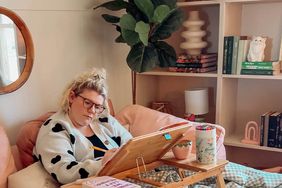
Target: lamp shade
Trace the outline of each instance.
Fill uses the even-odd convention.
[[[194,88],[185,91],[185,110],[186,114],[191,114],[198,115],[207,114],[209,110],[208,93],[208,88]]]

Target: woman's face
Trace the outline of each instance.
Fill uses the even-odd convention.
[[[97,115],[97,109],[104,109],[103,105],[104,101],[104,97],[95,91],[93,90],[88,89],[84,89],[83,92],[77,95],[72,91],[69,96],[70,106],[69,116],[75,127],[77,127],[77,128],[89,125]]]

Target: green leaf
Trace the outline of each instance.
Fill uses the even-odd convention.
[[[153,16],[154,10],[154,6],[152,2],[150,1],[152,0],[134,0],[135,5],[137,6],[139,10],[145,14],[149,20],[151,20]]]
[[[160,63],[159,66],[161,67],[165,67],[174,66],[176,63],[176,53],[173,47],[172,47],[167,43],[163,41],[159,41],[155,43],[154,44],[156,48],[158,53],[159,63]]]
[[[116,43],[125,43],[127,42],[123,39],[122,35],[119,35],[115,40]]]
[[[152,33],[151,41],[153,41],[162,40],[167,38],[171,36],[170,35],[180,27],[184,19],[184,13],[178,8],[173,10],[168,14],[168,15],[156,28]]]
[[[142,43],[138,43],[132,47],[127,57],[127,63],[128,65],[131,69],[132,70],[136,72],[143,72],[148,71],[154,68],[155,67],[158,60],[158,55],[156,50],[155,47],[149,44],[148,46],[144,46]]]
[[[148,37],[150,28],[149,24],[144,23],[143,21],[138,21],[140,22],[137,22],[135,29],[135,30],[139,35],[139,37],[142,43],[146,46],[148,45]]]
[[[161,5],[157,7],[154,12],[153,19],[152,18],[153,22],[157,23],[161,23],[164,19],[169,14],[170,10],[170,8],[166,5]]]
[[[131,46],[132,46],[138,43],[139,42],[140,42],[138,33],[137,33],[134,31],[129,30],[121,28],[123,29],[121,29],[122,37],[127,44]]]
[[[94,10],[98,8],[103,7],[110,10],[115,11],[121,10],[122,9],[127,8],[128,4],[128,3],[122,0],[112,0],[114,1],[110,1],[102,4],[94,8]]]
[[[120,27],[127,30],[131,30],[134,31],[135,29],[136,22],[135,18],[131,15],[130,14],[127,14],[123,15],[120,19]]]
[[[118,23],[120,20],[120,18],[116,16],[114,16],[107,14],[102,14],[102,16],[104,19],[106,21],[110,23]]]
[[[158,7],[160,5],[166,5],[170,7],[170,9],[175,9],[176,8],[176,4],[177,0],[154,0],[152,1],[155,7]]]

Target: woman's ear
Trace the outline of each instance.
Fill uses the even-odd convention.
[[[70,104],[72,103],[76,96],[77,95],[73,92],[75,91],[70,91],[69,96],[68,96]]]

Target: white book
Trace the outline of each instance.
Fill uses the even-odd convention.
[[[249,47],[250,40],[241,40],[239,41],[238,50],[238,56],[237,61],[236,74],[239,75],[240,75],[242,64],[242,62],[246,61],[247,57],[247,55]]]

